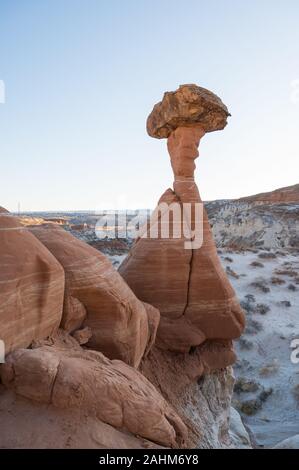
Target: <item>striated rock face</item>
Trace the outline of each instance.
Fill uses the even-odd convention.
[[[22,227],[13,216],[1,214],[0,220],[0,339],[4,341],[6,354],[20,347],[27,348],[34,339],[43,338],[54,333],[58,328],[61,320],[64,292],[64,273],[62,268],[54,257],[32,234]]]
[[[175,179],[173,190],[168,189],[160,199],[158,207],[152,218],[150,226],[136,242],[128,256],[118,270],[132,289],[141,300],[151,303],[160,310],[161,316],[157,344],[164,349],[180,352],[188,352],[191,347],[197,346],[208,340],[217,340],[221,339],[229,341],[240,336],[244,327],[244,316],[233,290],[219,260],[207,216],[204,209],[202,219],[196,210],[203,205],[194,178],[195,160],[198,156],[198,147],[200,139],[205,133],[205,122],[214,119],[214,108],[210,109],[210,102],[201,101],[202,112],[193,127],[180,125],[181,120],[173,121],[173,126],[179,126],[170,133],[167,144]],[[186,97],[183,92],[184,88],[180,92],[180,107],[167,96],[153,111],[149,119],[150,123],[160,119],[161,107],[167,114],[177,113],[185,121],[192,122],[193,115],[189,108],[189,91]],[[180,225],[188,228],[187,232],[177,237],[162,238],[161,233],[164,222],[169,224],[170,234],[175,233]],[[192,229],[196,224],[202,227],[202,245],[196,245]],[[175,203],[179,208],[180,222],[169,216]],[[156,225],[160,226],[159,236],[155,238],[151,237],[151,230]],[[189,219],[186,212],[188,204],[191,209]],[[188,247],[186,250],[186,240],[190,241]],[[205,116],[202,122],[200,116]]]
[[[167,95],[155,108],[148,121],[149,134],[159,137],[168,136],[168,148],[175,179],[173,188],[166,191],[161,199],[162,205],[153,217],[152,226],[144,228],[143,236],[135,244],[121,271],[132,290],[103,254],[74,237],[56,224],[45,224],[41,221],[35,226],[23,228],[12,216],[0,215],[0,258],[2,269],[0,283],[4,288],[0,295],[0,335],[8,345],[6,363],[0,366],[0,447],[75,448],[222,448],[249,445],[240,420],[235,420],[234,433],[230,432],[230,403],[234,379],[229,365],[236,361],[231,341],[240,335],[244,326],[244,318],[238,302],[218,259],[206,213],[201,217],[202,203],[193,177],[199,142],[205,133],[225,127],[228,112],[221,100],[210,92],[194,85],[186,85]],[[152,237],[151,227],[158,228],[157,237]],[[171,235],[165,238],[164,228],[171,230]]]
[[[106,356],[112,359],[120,359],[133,366],[138,366],[143,354],[149,350],[155,339],[155,335],[159,320],[159,313],[154,307],[144,304],[138,300],[107,258],[97,250],[80,241],[58,226],[52,224],[31,227],[31,231],[55,257],[63,267],[65,274],[65,293],[63,315],[61,324],[62,328],[69,332],[73,332],[83,326],[91,329],[92,335],[87,344],[91,348],[102,351]]]
[[[21,349],[11,354],[1,369],[1,378],[4,385],[18,395],[31,401],[49,405],[62,410],[80,409],[82,413],[93,417],[100,421],[120,430],[126,430],[130,433],[168,447],[176,447],[184,445],[187,435],[187,430],[184,424],[171,407],[162,397],[148,380],[134,369],[120,361],[110,361],[101,352],[83,350],[75,341],[60,333],[58,339],[52,338],[52,345],[45,344],[31,350]]]
[[[210,132],[223,129],[227,123],[227,117],[230,116],[227,108],[218,96],[206,89],[193,84],[181,85],[175,92],[166,92],[161,102],[155,105],[147,121],[147,131],[150,136],[158,138],[168,138],[172,131],[179,127],[188,125],[192,126],[199,123],[205,132]]]
[[[251,196],[241,198],[235,201],[241,202],[256,203],[278,204],[283,203],[299,203],[299,184],[295,185],[277,189],[276,190]]]

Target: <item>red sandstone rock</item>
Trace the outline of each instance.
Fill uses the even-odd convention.
[[[159,312],[151,306],[145,305],[137,299],[131,290],[113,267],[109,260],[100,252],[74,237],[58,226],[52,224],[32,227],[32,232],[47,248],[56,258],[63,267],[65,272],[65,296],[63,316],[61,325],[67,332],[73,332],[79,328],[87,326],[91,329],[92,335],[87,345],[91,348],[102,352],[111,359],[120,359],[133,366],[138,366],[143,354],[148,351],[154,340],[159,320]]]
[[[257,203],[276,204],[285,203],[299,203],[299,184],[286,187],[277,189],[276,190],[251,196],[241,198],[236,200],[236,201],[240,202]]]
[[[203,209],[203,241],[199,249],[191,229],[200,221],[195,209],[202,202],[194,179],[195,160],[198,156],[198,147],[200,139],[207,131],[221,129],[215,123],[215,114],[226,118],[228,113],[224,111],[225,106],[217,101],[203,99],[200,92],[199,97],[201,114],[193,113],[190,104],[193,98],[196,104],[197,89],[187,86],[172,94],[166,94],[162,102],[155,106],[149,118],[150,135],[162,137],[156,129],[167,129],[168,141],[168,149],[175,178],[173,191],[169,188],[160,199],[158,207],[164,206],[158,218],[153,215],[151,225],[136,242],[128,256],[119,269],[119,271],[132,289],[141,300],[148,302],[160,310],[161,316],[157,339],[158,346],[174,351],[187,352],[193,346],[197,346],[208,340],[229,340],[239,337],[244,327],[244,316],[233,290],[219,260],[206,213]],[[178,237],[162,238],[161,233],[165,219],[170,221],[170,233],[175,232],[178,228],[187,227],[187,234]],[[183,222],[179,223],[170,219],[171,205],[176,203],[179,208],[179,213]],[[157,225],[160,229],[158,238],[152,238],[150,230]],[[190,218],[187,217],[186,204],[191,206]],[[168,116],[176,115],[169,128]],[[186,250],[186,241],[193,248]]]
[[[92,332],[91,328],[87,327],[84,328],[76,330],[73,334],[73,336],[80,345],[82,345],[86,344],[90,340],[92,336]]]
[[[20,225],[17,219],[9,215],[1,214],[0,220],[0,339],[4,341],[6,354],[20,347],[28,347],[33,340],[43,338],[54,333],[58,328],[61,320],[64,294],[64,273],[62,268],[54,257],[28,230]]]
[[[192,126],[199,123],[205,132],[209,132],[223,129],[227,123],[227,117],[230,116],[227,108],[218,96],[206,89],[193,84],[181,85],[175,92],[166,92],[161,102],[155,105],[147,121],[147,131],[150,136],[158,138],[168,138],[172,131],[181,126]]]
[[[184,445],[187,434],[186,428],[182,421],[149,381],[134,369],[122,362],[117,360],[111,361],[99,352],[83,350],[77,343],[70,347],[68,339],[66,348],[62,343],[61,338],[51,346],[44,346],[31,350],[20,349],[8,356],[7,361],[1,368],[1,379],[5,386],[24,398],[64,410],[73,409],[80,409],[83,414],[91,416],[120,430],[126,430],[135,435],[169,447],[176,447]]]

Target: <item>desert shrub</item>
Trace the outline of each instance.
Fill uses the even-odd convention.
[[[241,350],[252,350],[254,345],[252,341],[248,340],[245,338],[240,338],[238,342]]]
[[[249,380],[245,378],[241,377],[237,379],[234,386],[234,392],[239,394],[242,393],[256,392],[258,390],[259,386],[259,384],[253,380]]]
[[[238,405],[240,411],[247,415],[253,415],[262,408],[263,404],[267,399],[273,392],[273,388],[268,388],[270,389],[265,389],[261,391],[258,397],[254,399],[248,400],[242,401],[244,402],[239,402]]]
[[[297,288],[294,284],[290,283],[287,287],[290,291],[296,291],[297,289]]]
[[[223,258],[225,259],[224,260],[231,263],[233,262],[233,259],[231,257],[227,256]]]
[[[281,285],[286,283],[287,282],[283,279],[276,277],[272,277],[271,280],[271,284],[276,285]]]
[[[239,279],[239,276],[235,271],[230,268],[230,266],[227,266],[226,269],[226,273],[231,276],[237,279]]]
[[[246,400],[245,401],[240,403],[240,405],[239,410],[243,413],[250,416],[255,414],[259,410],[260,410],[262,406],[262,402],[257,398],[256,399]]]
[[[266,365],[259,369],[259,375],[262,377],[268,377],[278,372],[279,368],[279,364],[277,360],[275,360],[271,363]]]
[[[255,312],[260,314],[263,315],[264,315],[270,311],[270,307],[268,305],[264,304],[258,304],[255,308]]]
[[[280,270],[282,269],[276,269],[275,272],[276,275],[280,275],[292,277],[296,278],[298,275],[299,274],[295,271],[291,269],[286,269]]]
[[[269,389],[264,389],[260,392],[259,396],[259,400],[263,403],[266,401],[269,396],[273,393],[273,389],[271,388],[267,388]]]
[[[287,308],[291,307],[291,302],[287,300],[282,300],[284,301],[280,301],[279,304],[284,307],[288,307]]]
[[[261,291],[261,292],[266,293],[270,292],[270,288],[266,285],[266,281],[265,280],[261,280],[259,281],[255,281],[250,284],[250,286],[255,288]]]
[[[259,254],[258,253],[258,257],[262,259],[275,259],[277,257],[275,253],[267,252],[263,252]]]
[[[248,318],[247,321],[246,327],[244,333],[247,334],[254,335],[261,331],[263,329],[263,325],[259,321]]]
[[[264,264],[258,261],[252,261],[250,264],[250,266],[255,267],[260,267],[260,268],[264,267]]]
[[[247,294],[246,293],[245,298],[248,302],[252,303],[256,302],[255,296],[252,294]]]
[[[296,384],[292,389],[292,393],[296,401],[298,401],[299,404],[299,384]]]
[[[275,254],[280,256],[285,257],[286,255],[286,253],[282,251],[276,251]]]
[[[246,313],[250,314],[254,312],[255,308],[253,302],[251,302],[246,299],[240,302],[241,307],[246,311]]]

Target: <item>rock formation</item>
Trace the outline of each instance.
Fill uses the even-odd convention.
[[[267,192],[245,197],[235,200],[235,202],[261,203],[271,204],[288,203],[299,203],[299,184],[294,185],[282,188],[279,188],[273,191]]]
[[[195,246],[191,228],[197,223],[196,206],[200,206],[201,200],[194,178],[195,160],[198,156],[198,144],[205,133],[224,128],[229,114],[225,106],[220,99],[210,92],[194,85],[183,85],[175,92],[165,94],[163,100],[155,106],[147,121],[147,128],[150,135],[158,138],[168,137],[167,144],[175,179],[173,190],[169,189],[164,193],[159,202],[160,214],[155,212],[149,228],[136,241],[129,255],[120,267],[119,271],[132,289],[140,299],[153,305],[159,309],[161,314],[157,343],[159,347],[178,352],[186,352],[208,340],[224,340],[229,341],[240,336],[244,327],[244,317],[234,292],[220,263],[206,213],[203,210],[203,238],[201,247]],[[170,233],[178,230],[170,216],[172,203],[179,203],[183,223],[189,227],[188,237],[171,238],[151,237],[151,231],[156,224],[162,226],[164,220],[170,220]],[[191,205],[191,216],[188,220],[185,207]],[[186,249],[186,238],[191,244],[191,249]]]
[[[203,240],[193,231],[199,219],[197,208],[201,201],[194,179],[194,161],[198,154],[198,143],[205,133],[224,128],[229,113],[219,98],[208,91],[193,85],[184,85],[175,92],[165,94],[163,101],[155,107],[148,121],[149,134],[159,138],[168,137],[168,148],[175,177],[174,188],[166,191],[160,201],[164,203],[161,213],[157,212],[152,224],[158,228],[157,238],[140,237],[121,269],[122,277],[103,254],[79,240],[54,223],[44,224],[42,220],[36,221],[37,225],[22,227],[14,216],[0,215],[0,287],[0,338],[6,345],[6,363],[0,366],[0,447],[9,448],[182,448],[186,447],[213,448],[238,446],[238,436],[245,437],[239,422],[233,436],[229,432],[231,395],[234,382],[230,365],[236,360],[231,340],[239,336],[244,326],[243,314],[232,289],[220,265],[205,211],[203,218]],[[180,216],[179,220],[172,216],[170,226],[172,234],[183,228],[184,236],[163,238],[164,216],[172,212],[171,203],[177,203]],[[151,233],[151,228],[145,227],[143,234]]]
[[[111,359],[120,359],[133,366],[138,366],[142,357],[150,348],[154,341],[159,320],[159,312],[152,306],[139,301],[106,257],[95,249],[77,239],[60,227],[54,224],[32,226],[31,231],[55,257],[64,269],[65,275],[65,292],[63,312],[61,327],[68,332],[73,332],[82,327],[90,327],[91,337],[87,343],[88,347],[102,352]]]
[[[19,349],[9,356],[6,363],[2,366],[1,377],[3,384],[20,396],[35,402],[50,405],[63,410],[80,408],[81,412],[95,417],[99,420],[116,428],[121,429],[168,447],[177,447],[183,445],[187,434],[187,429],[181,420],[153,386],[145,377],[122,361],[111,361],[100,352],[83,350],[75,340],[71,341],[66,335],[62,334],[49,345],[38,344],[36,349]]]
[[[13,216],[1,214],[0,221],[0,339],[4,341],[6,354],[16,349],[28,347],[33,340],[43,338],[53,334],[58,328],[61,320],[64,292],[64,273],[61,266],[50,252],[29,232],[21,226]]]
[[[0,214],[5,213],[7,214],[8,213],[10,212],[8,211],[4,208],[1,206],[0,207]]]

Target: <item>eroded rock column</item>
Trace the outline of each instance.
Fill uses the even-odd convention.
[[[178,90],[165,94],[162,101],[155,106],[147,121],[147,129],[150,136],[157,138],[167,138],[167,145],[174,174],[173,189],[168,189],[162,196],[158,204],[166,203],[171,213],[171,204],[178,203],[181,209],[183,224],[190,226],[190,238],[184,234],[179,238],[164,238],[160,235],[156,238],[151,238],[148,230],[147,237],[137,239],[130,253],[120,268],[120,272],[137,296],[142,300],[150,303],[160,310],[161,318],[156,345],[163,349],[183,353],[208,341],[229,341],[240,336],[244,327],[244,316],[232,287],[221,265],[205,210],[200,221],[195,207],[202,203],[194,178],[195,160],[199,156],[198,149],[200,139],[207,133],[225,128],[229,114],[227,108],[216,95],[195,85],[182,85]],[[191,243],[186,249],[186,242],[194,242],[193,228],[202,224],[202,244]],[[232,363],[233,359],[231,354],[223,354],[223,367]],[[170,234],[177,228],[170,214]],[[188,218],[186,211],[191,205],[191,211]],[[159,223],[159,219],[152,220],[152,224]],[[164,204],[162,212],[166,210]]]

